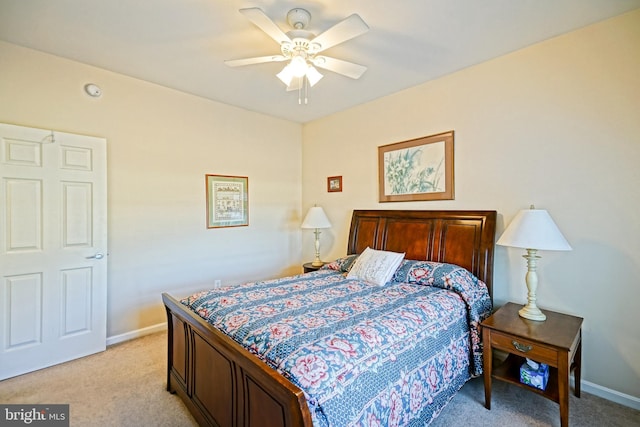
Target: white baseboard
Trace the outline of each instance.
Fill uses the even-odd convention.
[[[108,346],[148,335],[153,333],[160,332],[167,329],[167,322],[154,325],[115,336],[107,337],[106,344]]]
[[[640,398],[626,394],[587,381],[581,380],[581,391],[591,394],[616,403],[638,410],[640,410]],[[571,377],[571,385],[575,387],[575,380],[573,374]]]

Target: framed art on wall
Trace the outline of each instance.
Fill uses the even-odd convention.
[[[378,147],[379,175],[379,202],[408,201],[454,200],[454,131],[415,139]]]
[[[248,226],[248,177],[206,174],[205,176],[206,182],[206,204],[207,228],[214,228],[244,226]]]
[[[331,177],[327,177],[327,191],[330,192],[341,192],[342,190],[342,176],[335,176]]]

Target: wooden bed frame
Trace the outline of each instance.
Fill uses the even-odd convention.
[[[166,292],[162,296],[167,311],[168,321],[168,356],[167,391],[178,394],[201,426],[291,426],[312,427],[311,416],[302,391],[297,387],[223,333],[219,331]],[[487,284],[492,295],[493,258],[496,221],[496,211],[425,211],[397,210],[355,210],[353,214],[348,244],[347,254],[360,253],[368,246],[374,249],[405,252],[405,259],[426,260],[456,264],[466,268]]]

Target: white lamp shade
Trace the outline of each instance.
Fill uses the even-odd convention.
[[[519,211],[497,242],[498,245],[522,248],[526,249],[547,250],[573,250],[558,228],[546,210],[540,209],[528,209]]]
[[[307,229],[330,228],[331,224],[328,219],[322,207],[314,206],[308,212],[300,228]]]

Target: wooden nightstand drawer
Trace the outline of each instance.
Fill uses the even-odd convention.
[[[552,348],[521,338],[503,334],[496,331],[491,331],[491,345],[496,348],[500,349],[504,351],[526,357],[538,362],[548,364],[552,366],[557,366],[558,362],[558,351]]]

